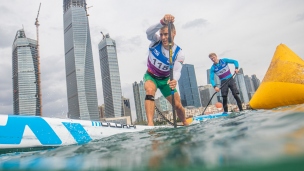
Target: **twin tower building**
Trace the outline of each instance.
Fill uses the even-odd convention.
[[[86,0],[63,0],[64,36],[65,67],[66,71],[66,79],[68,106],[68,117],[72,119],[95,120],[100,120],[98,105],[95,76],[89,25],[87,14]],[[41,116],[42,112],[40,88],[38,83],[39,75],[39,61],[37,41],[26,37],[24,29],[17,31],[13,46],[13,51],[12,56],[13,60],[13,100],[14,114],[27,115],[34,115]],[[104,98],[105,108],[105,117],[110,118],[123,116],[123,112],[122,95],[115,41],[107,34],[102,39],[98,46]]]

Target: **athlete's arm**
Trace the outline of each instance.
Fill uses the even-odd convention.
[[[147,39],[151,41],[152,43],[155,42],[159,41],[160,40],[160,36],[155,33],[158,32],[163,26],[162,22],[160,22],[158,23],[153,25],[148,28],[146,32],[147,36]]]
[[[214,67],[213,64],[210,70],[210,81],[216,92],[219,92],[220,90],[220,88],[216,86],[214,79]]]
[[[222,59],[222,60],[227,63],[232,64],[234,64],[235,68],[236,69],[240,68],[239,67],[238,61],[236,60],[225,58]]]
[[[212,64],[212,67],[210,69],[210,82],[214,88],[216,85],[214,79],[214,67]]]
[[[185,57],[182,51],[183,50],[180,50],[177,55],[176,59],[174,63],[173,72],[173,79],[177,81],[178,81],[181,75],[182,65],[185,59]]]

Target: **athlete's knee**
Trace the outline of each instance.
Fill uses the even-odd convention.
[[[239,98],[238,94],[234,93],[236,94],[233,94],[233,95],[235,99]]]
[[[154,100],[154,96],[152,95],[146,95],[145,100],[155,101]]]
[[[145,88],[146,94],[154,95],[156,91],[155,88],[151,87],[147,87],[149,88]]]

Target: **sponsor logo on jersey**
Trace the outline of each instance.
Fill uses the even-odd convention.
[[[154,52],[158,57],[160,53],[161,52],[159,52],[155,49],[154,48]]]

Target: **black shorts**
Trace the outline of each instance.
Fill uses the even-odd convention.
[[[234,79],[232,78],[230,79],[229,79],[221,81],[221,87],[222,85],[221,91],[222,96],[227,96],[228,94],[228,88],[230,88],[231,92],[232,90],[233,95],[239,94],[239,92],[236,84]],[[223,86],[224,83],[226,82],[229,81],[228,83],[227,83]]]

